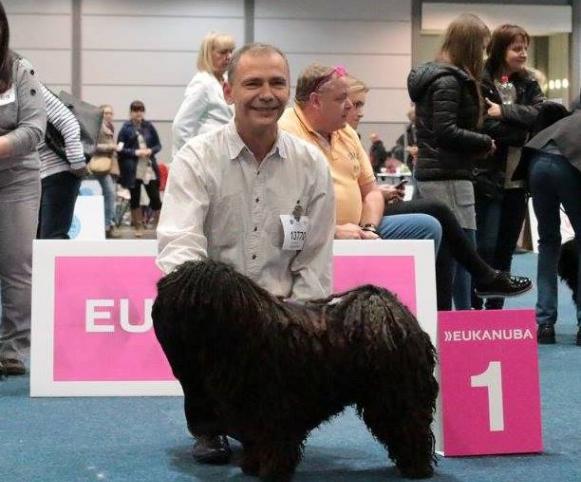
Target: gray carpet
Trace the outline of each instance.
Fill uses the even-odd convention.
[[[190,457],[191,440],[186,431],[180,398],[70,398],[32,399],[28,397],[28,376],[0,381],[0,481],[158,481],[250,481],[255,479],[244,476],[235,464],[224,467],[197,466]],[[540,455],[455,458],[441,458],[434,481],[512,481],[581,481],[581,348],[574,345],[575,326],[574,311],[569,294],[562,288],[558,329],[558,345],[539,347],[542,390],[545,453]],[[382,447],[373,440],[353,411],[349,410],[313,433],[307,444],[304,460],[299,467],[295,480],[299,482],[375,482],[399,479],[398,474],[386,457]],[[534,275],[537,257],[532,254],[515,256],[515,273]],[[532,292],[507,304],[512,308],[532,307],[537,293]]]

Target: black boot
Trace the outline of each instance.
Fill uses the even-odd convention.
[[[538,326],[537,336],[537,340],[539,344],[555,344],[556,340],[555,335],[554,325],[550,324],[542,324]],[[579,337],[578,340],[579,342]]]

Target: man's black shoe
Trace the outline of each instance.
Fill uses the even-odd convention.
[[[538,326],[537,336],[537,340],[539,344],[555,344],[556,340],[555,337],[555,333],[554,326],[549,324],[543,324]]]
[[[577,346],[581,346],[581,326],[580,326],[577,333],[576,340],[576,344]]]
[[[496,298],[513,297],[518,296],[527,292],[532,288],[532,282],[528,277],[514,276],[509,273],[497,271],[495,278],[491,281],[487,283],[478,283],[474,293],[479,297],[486,298]]]
[[[2,365],[2,370],[6,376],[17,376],[26,374],[26,369],[24,364],[21,360],[15,359],[4,359],[0,361]]]
[[[229,462],[231,455],[231,451],[226,436],[217,436],[213,437],[209,436],[197,436],[193,448],[192,453],[193,457],[197,462],[205,464],[213,464],[217,465],[226,464]]]

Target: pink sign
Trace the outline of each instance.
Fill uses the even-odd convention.
[[[395,255],[385,256],[344,255],[333,257],[333,274],[334,278],[333,291],[340,292],[348,290],[364,284],[374,284],[388,289],[397,295],[413,314],[417,315],[416,294],[415,261],[414,256],[401,256]]]
[[[150,314],[152,304],[156,295],[156,281],[162,276],[151,257],[88,256],[74,257],[57,257],[55,262],[54,363],[54,381],[112,381],[173,380],[171,370],[155,336]]]
[[[444,455],[459,456],[467,455],[539,452],[543,450],[540,405],[538,358],[535,317],[533,310],[503,310],[499,311],[460,311],[439,313],[438,342],[441,371],[441,389],[443,408]]]

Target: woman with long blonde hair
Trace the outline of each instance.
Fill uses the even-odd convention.
[[[482,124],[483,110],[481,106],[480,81],[484,63],[483,54],[490,37],[490,31],[481,19],[471,14],[462,14],[449,25],[441,48],[435,60],[422,65],[412,70],[408,78],[409,95],[416,106],[416,121],[418,145],[418,156],[414,173],[419,198],[443,201],[454,213],[468,237],[475,244],[476,221],[472,177],[475,160],[488,155],[495,147],[491,137],[477,131]],[[464,271],[455,285],[456,263],[449,257],[448,269],[438,269],[438,309],[451,309],[452,287],[454,288],[454,302],[456,309],[471,309],[471,277]],[[532,284],[528,278],[513,277],[506,273],[495,272],[496,277],[478,282],[477,291],[479,296],[491,297],[514,296],[529,290]]]

